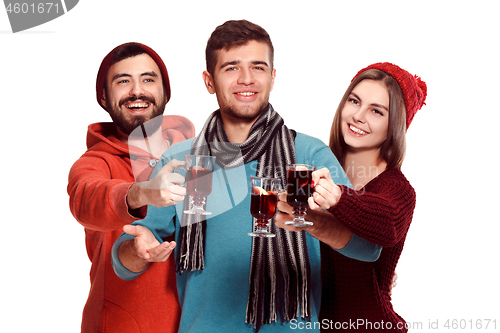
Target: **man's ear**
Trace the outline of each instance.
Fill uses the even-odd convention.
[[[271,91],[273,90],[275,80],[276,74],[276,69],[273,69],[271,74],[272,78]]]
[[[207,90],[210,94],[214,94],[215,93],[215,89],[214,82],[212,75],[207,71],[204,71],[203,74],[203,80],[205,84]]]
[[[101,106],[102,106],[106,109],[107,109],[106,100],[106,92],[104,88],[103,91],[102,96],[100,102]]]

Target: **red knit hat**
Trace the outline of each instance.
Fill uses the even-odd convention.
[[[414,76],[405,70],[393,64],[386,62],[381,63],[375,63],[359,71],[353,79],[357,77],[361,73],[369,69],[378,69],[392,76],[398,83],[403,93],[406,110],[406,130],[409,127],[417,111],[421,109],[424,104],[425,106],[425,101],[427,94],[427,86],[425,82],[421,80],[418,76]]]
[[[97,75],[96,86],[96,95],[98,103],[107,111],[101,103],[101,100],[103,96],[103,91],[108,71],[111,66],[116,63],[129,57],[123,55],[125,49],[134,49],[136,55],[138,55],[137,50],[142,51],[150,56],[157,64],[160,70],[163,82],[163,86],[166,93],[166,100],[169,101],[171,93],[169,79],[167,69],[164,63],[158,54],[151,48],[143,44],[133,42],[129,42],[118,46],[106,55],[101,64]]]

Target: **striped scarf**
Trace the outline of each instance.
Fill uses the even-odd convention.
[[[282,322],[289,321],[300,316],[309,320],[311,315],[310,286],[310,266],[305,231],[292,232],[276,227],[272,220],[270,229],[277,236],[273,238],[253,237],[251,264],[249,280],[250,288],[247,306],[246,323],[254,326],[257,332],[262,324],[276,322],[279,312]],[[294,139],[296,133],[286,127],[282,118],[269,103],[268,109],[262,113],[252,127],[248,138],[241,146],[230,143],[224,130],[219,110],[215,111],[207,120],[199,136],[194,139],[191,151],[192,155],[209,155],[216,156],[218,164],[225,169],[240,166],[255,160],[258,160],[256,176],[280,178],[284,185],[286,181],[286,164],[296,163]],[[183,214],[181,224],[179,239],[179,249],[177,253],[177,270],[180,274],[184,271],[203,270],[204,262],[205,233],[207,226],[205,216]],[[184,206],[187,210],[192,204],[191,197],[186,199]]]

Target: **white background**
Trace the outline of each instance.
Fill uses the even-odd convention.
[[[202,82],[206,41],[215,27],[230,19],[247,19],[263,26],[270,34],[275,47],[276,80],[270,101],[291,128],[315,136],[327,142],[334,111],[350,80],[358,70],[374,62],[390,61],[421,77],[428,85],[427,104],[416,116],[408,132],[408,148],[403,170],[417,191],[417,205],[412,225],[397,270],[399,278],[393,297],[394,309],[410,323],[423,324],[414,332],[429,331],[429,323],[437,321],[441,332],[447,319],[465,320],[469,331],[494,331],[474,328],[478,319],[496,319],[496,328],[500,329],[498,246],[499,203],[497,165],[499,114],[499,35],[498,6],[495,1],[342,1],[154,1],[83,0],[63,17],[23,32],[12,34],[6,12],[0,9],[0,73],[2,129],[0,133],[2,188],[1,242],[2,264],[0,330],[9,327],[8,332],[79,332],[81,314],[88,292],[90,263],[85,251],[84,230],[70,214],[66,189],[68,172],[73,162],[85,151],[86,128],[92,122],[109,121],[109,115],[98,106],[95,97],[95,78],[102,59],[114,46],[134,40],[149,45],[161,55],[168,67],[172,88],[172,99],[167,105],[166,114],[183,114],[195,122],[197,134],[209,113],[217,108],[215,96],[208,94]]]

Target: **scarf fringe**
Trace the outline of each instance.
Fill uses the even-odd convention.
[[[206,223],[201,222],[180,228],[180,232],[179,239],[181,240],[179,246],[180,251],[177,251],[177,266],[176,270],[180,275],[185,271],[204,270],[204,231]]]

